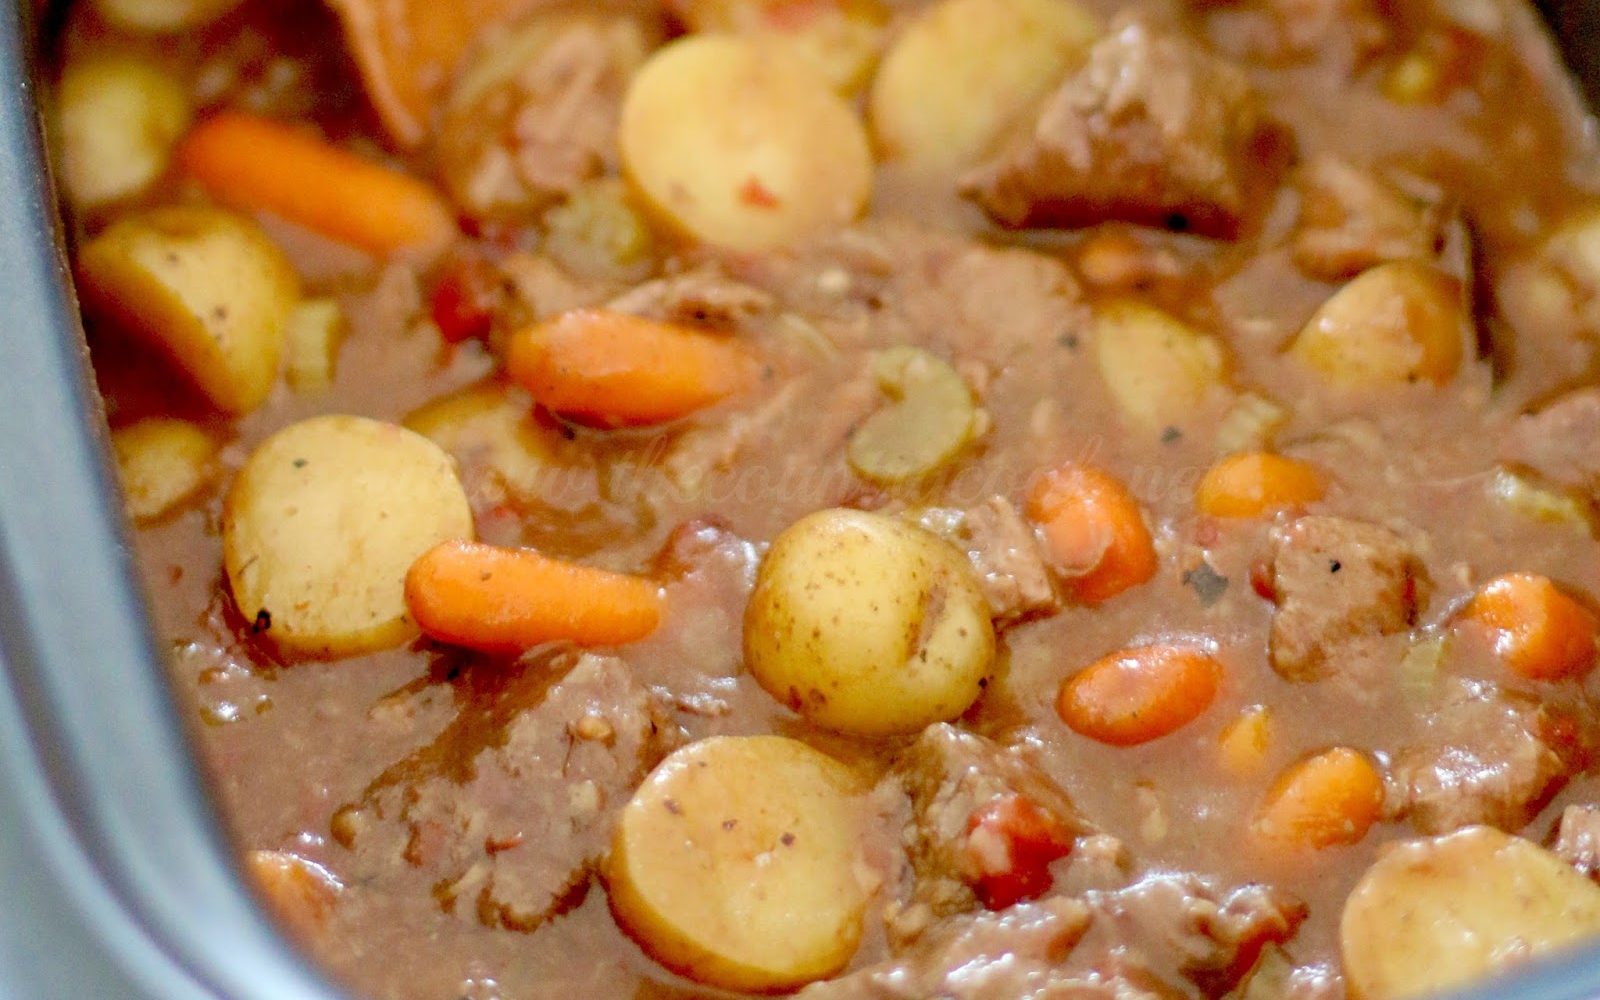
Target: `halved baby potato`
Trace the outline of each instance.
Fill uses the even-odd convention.
[[[844,765],[798,741],[775,735],[703,739],[673,753],[647,778],[620,815],[605,872],[611,906],[619,922],[657,961],[699,982],[732,990],[781,992],[833,974],[846,965],[859,945],[870,891],[863,878],[863,810],[858,781]]]
[[[220,471],[216,461],[219,447],[215,437],[190,422],[172,418],[150,418],[115,430],[111,436],[111,444],[117,464],[127,513],[137,522],[160,518],[213,482]]]
[[[193,114],[188,94],[179,80],[156,63],[132,55],[102,54],[69,61],[62,75],[58,95],[63,180],[68,198],[79,210],[90,209],[136,195],[166,172],[174,145],[187,128]]]
[[[1218,341],[1155,307],[1132,300],[1114,300],[1097,307],[1093,329],[1098,367],[1102,380],[1125,418],[1148,431],[1187,421],[1209,398],[1218,397],[1224,388],[1224,354]]]
[[[1468,325],[1460,282],[1435,268],[1414,261],[1394,261],[1367,270],[1339,290],[1319,308],[1291,344],[1290,353],[1336,386],[1355,388],[1416,383],[1425,380],[1441,385],[1454,376],[1464,356]]]
[[[846,509],[829,509],[804,517],[777,536],[761,565],[745,613],[743,643],[747,668],[769,694],[816,724],[843,733],[871,736],[915,732],[930,724],[956,718],[976,700],[992,667],[996,647],[989,606],[964,554],[926,530],[885,515]]]
[[[287,320],[299,297],[299,278],[285,255],[254,222],[228,211],[201,206],[178,206],[137,213],[118,221],[89,242],[79,254],[80,289],[88,309],[164,351],[218,409],[237,414],[251,411],[265,401],[276,379]]]
[[[506,386],[496,381],[477,384],[431,401],[405,417],[404,425],[434,442],[457,459],[472,481],[474,470],[482,470],[497,492],[508,498],[526,500],[540,497],[544,480],[554,458],[554,442],[536,421],[527,398],[514,396]]]
[[[106,20],[123,29],[151,33],[165,33],[194,29],[217,19],[239,5],[240,0],[93,0],[93,5]]]
[[[1374,863],[1347,898],[1340,926],[1343,966],[1352,1000],[1399,1000],[1432,995],[1479,980],[1520,961],[1600,935],[1600,888],[1549,852],[1524,839],[1482,826],[1392,846]]]
[[[1085,60],[1088,49],[1103,30],[1097,17],[1074,0],[944,0],[923,12],[894,42],[881,63],[870,93],[869,109],[874,137],[884,157],[935,170],[965,167],[989,150],[1006,130]]]
[[[810,233],[849,222],[862,211],[872,188],[872,162],[864,128],[855,114],[813,67],[780,47],[749,38],[730,35],[690,36],[660,49],[635,76],[622,108],[619,140],[626,173],[653,209],[688,237],[738,250],[762,250],[787,245]]]
[[[701,32],[728,32],[750,35],[776,42],[812,64],[840,93],[851,94],[866,82],[881,49],[889,13],[878,0],[678,0],[673,7],[693,30]]]
[[[222,531],[226,573],[238,608],[281,647],[310,655],[350,655],[396,645],[417,633],[406,608],[403,590],[405,574],[417,557],[441,541],[474,537],[472,515],[451,458],[426,438],[399,426],[355,416],[333,415],[310,418],[285,428],[259,445],[239,472],[225,501]]]

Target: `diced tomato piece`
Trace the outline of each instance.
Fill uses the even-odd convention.
[[[431,316],[447,343],[457,343],[485,336],[489,333],[503,293],[502,279],[497,269],[482,257],[464,257],[446,266],[435,286],[431,301]]]
[[[975,810],[969,819],[967,844],[970,857],[979,875],[975,887],[981,902],[990,910],[1001,910],[1020,901],[1040,897],[1053,885],[1048,865],[1071,852],[1073,832],[1058,818],[1021,794],[1002,795]]]

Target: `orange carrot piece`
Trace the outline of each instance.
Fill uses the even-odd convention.
[[[287,927],[300,936],[309,938],[321,930],[337,903],[343,886],[334,876],[321,866],[293,854],[279,851],[257,850],[248,853],[244,859],[246,873],[255,884],[270,908]]]
[[[1196,506],[1201,513],[1224,518],[1251,518],[1285,509],[1302,507],[1323,497],[1324,489],[1321,473],[1311,464],[1271,453],[1253,452],[1229,455],[1218,461],[1206,473],[1196,488]]]
[[[1056,570],[1064,579],[1063,591],[1077,603],[1096,604],[1152,578],[1158,566],[1156,553],[1139,504],[1119,481],[1103,471],[1087,466],[1067,465],[1046,473],[1034,486],[1027,500],[1027,516],[1039,526]]]
[[[507,373],[547,409],[582,422],[606,427],[649,425],[677,419],[720,400],[749,384],[755,377],[754,358],[744,347],[729,339],[662,322],[602,309],[577,309],[513,334],[507,353]]]
[[[1243,777],[1255,774],[1263,769],[1271,742],[1272,720],[1270,710],[1261,704],[1247,709],[1225,727],[1218,739],[1219,758],[1224,770],[1235,776]]]
[[[1594,614],[1544,576],[1514,572],[1497,578],[1484,585],[1468,604],[1463,616],[1487,628],[1492,634],[1495,651],[1510,670],[1529,679],[1551,681],[1582,676],[1596,661],[1597,622]]]
[[[1101,742],[1119,746],[1135,745],[1168,735],[1199,716],[1213,701],[1221,678],[1221,664],[1203,648],[1178,644],[1156,644],[1121,650],[1094,662],[1062,684],[1056,706],[1059,717],[1075,732]]]
[[[1375,765],[1365,754],[1347,747],[1335,747],[1295,763],[1283,772],[1265,797],[1252,822],[1251,830],[1262,841],[1281,848],[1318,848],[1359,842],[1379,818],[1384,795],[1383,780]]]
[[[198,124],[184,139],[177,154],[181,167],[219,201],[241,211],[266,212],[335,240],[381,256],[409,248],[435,249],[451,241],[458,232],[453,214],[441,196],[425,182],[332,145],[305,129],[242,112],[224,111]]]
[[[649,580],[550,559],[530,549],[508,549],[476,542],[449,541],[430,549],[412,565],[405,579],[405,595],[410,612],[423,631],[436,640],[488,652],[514,652],[551,641],[568,641],[584,645],[617,645],[641,639],[653,631],[660,620],[662,599],[658,585]]]

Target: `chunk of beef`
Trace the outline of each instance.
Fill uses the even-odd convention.
[[[648,44],[641,23],[630,18],[572,15],[560,20],[545,14],[493,37],[447,101],[435,136],[439,170],[447,191],[462,210],[478,220],[528,221],[586,181],[618,166],[616,136],[622,96],[633,71],[642,60]]]
[[[1576,765],[1571,748],[1565,745],[1555,718],[1540,703],[1481,682],[1459,681],[1441,706],[1425,718],[1422,739],[1396,753],[1388,779],[1387,813],[1394,819],[1408,818],[1421,833],[1440,834],[1473,824],[1488,824],[1510,832],[1521,830],[1566,781]]]
[[[910,952],[890,962],[809,989],[800,994],[810,1000],[852,1000],[941,997],[950,1000],[1017,1000],[1040,998],[1070,1000],[1158,1000],[1219,995],[1234,985],[1268,944],[1289,939],[1305,916],[1302,904],[1261,886],[1246,886],[1222,896],[1192,875],[1153,875],[1117,891],[1087,893],[1082,899],[1058,897],[1016,905],[1002,912],[953,916],[927,933]]]
[[[1270,629],[1269,654],[1274,670],[1292,680],[1313,680],[1332,673],[1335,660],[1365,640],[1406,631],[1416,620],[1424,570],[1403,538],[1383,527],[1331,516],[1308,516],[1297,519],[1278,535],[1273,553],[1271,586],[1277,605]]]
[[[997,843],[982,820],[984,810],[1006,799],[1022,800],[1042,813],[1067,841],[1094,832],[1080,815],[1068,796],[1055,782],[1016,751],[943,723],[931,726],[900,756],[895,768],[912,800],[912,815],[903,835],[914,877],[910,905],[941,915],[976,908],[987,880],[1009,866],[1027,861],[1014,857],[1009,844]]]
[[[433,743],[385,771],[359,801],[336,813],[334,836],[355,853],[354,880],[369,885],[407,878],[406,868],[425,872],[442,909],[492,925],[526,932],[582,901],[608,838],[613,817],[646,771],[666,752],[669,732],[665,711],[617,658],[583,655],[560,679],[550,680],[551,664],[533,664],[498,692],[472,699]]]
[[[1184,38],[1129,20],[1093,47],[1085,67],[1067,80],[1047,102],[1032,132],[963,180],[962,189],[999,222],[1008,226],[1081,226],[1114,219],[1189,230],[1214,237],[1237,237],[1260,165],[1263,132],[1257,101],[1243,72]]]
[[[1501,447],[1502,456],[1509,461],[1527,466],[1557,485],[1585,490],[1600,497],[1600,388],[1585,388],[1568,394],[1535,413],[1520,418],[1513,423]]]
[[[1567,806],[1560,817],[1554,835],[1553,851],[1580,873],[1592,879],[1600,880],[1600,807],[1593,805],[1575,805]]]
[[[1439,199],[1407,191],[1369,170],[1362,169],[1329,154],[1313,158],[1299,172],[1297,181],[1301,196],[1301,210],[1291,247],[1296,264],[1308,274],[1331,282],[1345,279],[1381,262],[1404,259],[1434,259],[1444,245],[1443,213]]]
[[[1003,497],[995,496],[974,507],[964,510],[933,510],[920,519],[920,523],[966,552],[997,620],[1007,623],[1037,614],[1055,611],[1061,606],[1034,534],[1010,501]]]
[[[1061,966],[1092,920],[1088,905],[1068,897],[1054,897],[1034,903],[1019,904],[999,913],[987,913],[953,918],[919,941],[915,951],[897,960],[865,969],[833,981],[815,984],[799,994],[805,1000],[924,1000],[933,996],[953,1000],[1020,1000],[1025,997],[1100,1000],[1153,1000],[1156,994],[1100,982],[1061,971]]]

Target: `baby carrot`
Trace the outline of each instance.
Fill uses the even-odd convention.
[[[1056,706],[1058,715],[1073,731],[1101,742],[1119,746],[1135,745],[1168,735],[1200,715],[1212,702],[1220,680],[1221,666],[1206,650],[1191,645],[1155,644],[1122,650],[1094,662],[1062,684]]]
[[[1226,456],[1213,465],[1202,478],[1196,490],[1196,506],[1201,513],[1217,517],[1250,518],[1288,508],[1300,507],[1322,498],[1324,489],[1321,475],[1316,468],[1305,462],[1269,453],[1251,452]]]
[[[1379,817],[1384,795],[1383,779],[1369,757],[1349,747],[1335,747],[1293,764],[1274,783],[1252,821],[1251,830],[1262,840],[1276,846],[1292,848],[1318,848],[1359,842]]]
[[[661,598],[658,586],[650,580],[554,560],[529,549],[508,549],[475,542],[453,541],[440,544],[420,557],[406,574],[405,595],[410,613],[424,632],[434,639],[487,652],[513,652],[551,641],[568,641],[584,645],[615,645],[639,640],[654,630],[661,615]]]
[[[1097,604],[1151,578],[1157,569],[1157,557],[1139,505],[1118,480],[1097,468],[1068,464],[1050,471],[1037,482],[1027,500],[1027,517],[1038,525],[1058,573],[1064,578],[1063,590],[1078,603]]]
[[[1462,616],[1487,628],[1492,635],[1495,651],[1509,669],[1532,680],[1557,680],[1581,676],[1593,666],[1596,658],[1597,622],[1594,614],[1573,598],[1562,592],[1546,577],[1525,573],[1512,573],[1494,579],[1482,587],[1466,606]]]
[[[433,249],[451,241],[457,231],[454,216],[440,195],[423,181],[333,146],[309,131],[277,121],[237,111],[224,111],[198,124],[181,143],[177,160],[214,198],[238,210],[269,213],[330,238],[382,256],[407,248]]]
[[[745,386],[754,378],[755,368],[751,354],[734,340],[671,324],[602,309],[577,309],[513,334],[507,352],[508,375],[530,392],[538,402],[554,412],[587,423],[610,427],[654,424],[679,418],[713,403]]]

